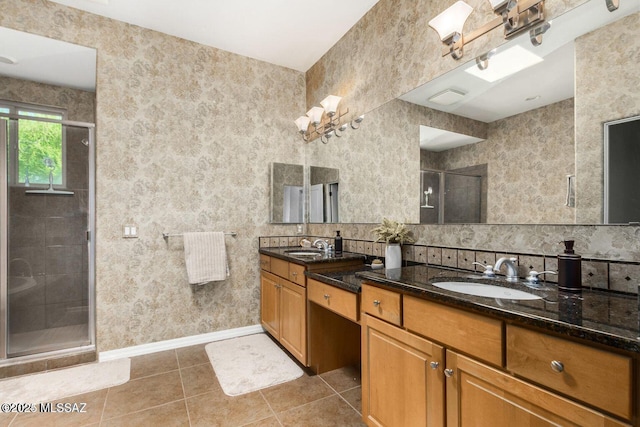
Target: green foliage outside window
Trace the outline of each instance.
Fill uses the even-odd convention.
[[[53,170],[53,184],[62,184],[62,125],[54,123],[42,122],[20,119],[18,127],[19,154],[18,159],[18,178],[20,183],[24,183],[27,176],[30,184],[49,184],[49,172]]]

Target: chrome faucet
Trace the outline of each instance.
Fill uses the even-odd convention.
[[[513,258],[501,257],[496,263],[493,269],[495,272],[499,272],[500,269],[503,264],[507,266],[506,280],[512,282],[516,282],[519,280],[516,266],[514,265],[518,258]]]
[[[326,253],[330,252],[331,248],[327,241],[322,239],[317,239],[313,242],[313,246],[318,247],[316,248],[321,249]]]

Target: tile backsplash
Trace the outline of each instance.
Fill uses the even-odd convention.
[[[503,257],[516,258],[516,263],[520,277],[526,277],[530,271],[552,271],[557,272],[557,255],[534,254],[513,252],[507,253],[473,249],[444,247],[415,244],[410,245],[406,244],[402,246],[403,260],[435,266],[441,266],[479,272],[483,272],[484,268],[472,262],[478,262],[484,265],[495,265],[496,260]],[[640,281],[640,263],[594,259],[583,257],[582,262],[582,287],[604,289],[620,292],[637,294]],[[384,257],[384,243],[355,239],[343,239],[343,246],[345,251],[359,253],[376,257]],[[294,238],[280,237],[259,237],[259,247],[274,247],[297,246],[302,235]],[[557,283],[557,275],[546,274],[542,279],[548,282]],[[320,236],[307,236],[310,241],[321,237],[333,245],[333,239]]]

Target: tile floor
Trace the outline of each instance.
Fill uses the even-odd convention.
[[[86,403],[86,413],[56,414],[0,414],[0,426],[29,426],[46,427],[97,426],[103,427],[122,426],[296,426],[364,426],[360,413],[361,388],[360,383],[360,372],[355,368],[344,368],[316,376],[304,374],[300,379],[237,397],[230,397],[224,394],[210,364],[203,345],[199,345],[132,358],[130,381],[122,385],[61,400],[65,403]]]

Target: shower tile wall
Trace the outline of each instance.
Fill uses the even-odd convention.
[[[88,147],[79,142],[88,135],[85,129],[67,129],[67,187],[76,193],[71,196],[27,195],[24,187],[10,187],[9,192],[9,252],[9,287],[10,291],[9,306],[9,322],[11,334],[87,323],[88,277],[88,258],[86,237],[88,204]],[[37,282],[37,286],[11,293],[22,281],[31,277]]]

